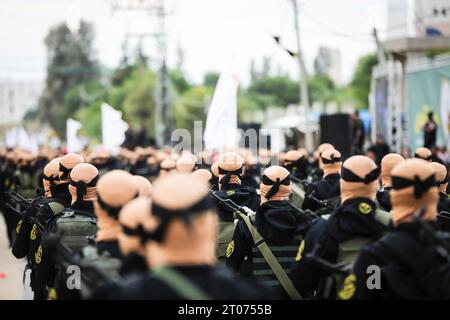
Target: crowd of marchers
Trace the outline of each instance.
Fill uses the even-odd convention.
[[[324,142],[311,154],[305,149],[274,153],[269,150],[231,149],[224,152],[204,151],[195,155],[187,151],[179,153],[170,148],[123,148],[115,156],[103,149],[75,154],[42,148],[38,155],[16,148],[0,150],[0,209],[5,220],[12,253],[17,259],[26,259],[25,273],[29,273],[30,286],[36,300],[49,299],[67,300],[80,299],[276,299],[309,300],[338,299],[450,299],[450,201],[447,194],[448,174],[445,165],[433,161],[432,151],[424,147],[418,148],[412,157],[405,159],[401,154],[389,153],[376,161],[365,155],[355,155],[345,159],[333,145]]]

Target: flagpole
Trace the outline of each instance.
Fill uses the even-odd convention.
[[[313,151],[313,142],[312,133],[310,129],[310,125],[308,120],[308,116],[310,113],[310,108],[308,92],[307,83],[307,74],[303,58],[303,54],[301,48],[300,32],[298,12],[298,5],[297,0],[292,0],[294,15],[294,19],[296,34],[298,51],[297,55],[299,68],[299,88],[300,102],[304,109],[303,113],[305,121],[305,146],[308,151]]]

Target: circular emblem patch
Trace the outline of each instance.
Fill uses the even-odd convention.
[[[355,286],[356,281],[356,277],[354,274],[350,274],[344,279],[342,287],[338,294],[338,297],[343,300],[348,300],[352,298],[355,293],[356,289],[356,284]]]
[[[368,214],[372,212],[372,207],[370,206],[371,205],[365,202],[363,202],[359,204],[358,208],[359,212],[366,215],[367,214]]]
[[[16,228],[16,234],[19,234],[20,231],[22,226],[23,220],[20,220],[17,225]]]
[[[226,252],[226,257],[229,258],[232,254],[234,250],[234,241],[231,241],[228,245]]]
[[[300,246],[299,246],[297,254],[295,259],[296,261],[300,261],[302,257],[303,252],[305,247],[305,242],[306,241],[302,240]]]
[[[40,264],[42,259],[42,254],[43,252],[41,244],[38,248],[37,252],[35,254],[35,260],[36,264]]]
[[[34,224],[30,233],[30,238],[31,240],[35,240],[37,236],[37,228],[36,224]]]

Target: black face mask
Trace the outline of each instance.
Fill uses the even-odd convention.
[[[71,196],[68,188],[69,184],[68,181],[67,183],[63,183],[55,185],[51,185],[50,188],[50,190],[52,197],[57,198],[58,198],[69,201],[70,203],[71,199]]]

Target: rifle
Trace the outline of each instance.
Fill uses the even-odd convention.
[[[351,274],[353,266],[352,264],[346,264],[345,262],[337,263],[332,263],[318,256],[316,253],[320,247],[320,244],[318,244],[311,253],[305,255],[305,259],[309,261],[316,266],[321,269],[329,273],[337,273],[345,275]]]
[[[239,214],[241,214],[248,215],[247,211],[241,206],[237,205],[235,202],[228,198],[224,199],[219,196],[216,191],[211,190],[210,193],[214,198],[229,208],[229,209],[233,211],[235,219],[239,219]],[[250,215],[255,215],[255,212],[250,210]]]
[[[108,276],[99,269],[94,266],[86,264],[82,261],[82,257],[80,253],[74,251],[61,241],[62,235],[61,233],[58,234],[52,233],[45,237],[44,242],[47,248],[51,250],[50,252],[56,252],[57,261],[58,265],[60,265],[62,269],[66,269],[70,266],[76,265],[81,269],[80,275],[83,282],[87,285],[88,289],[91,289],[98,286],[99,284],[108,280]]]
[[[31,205],[33,200],[31,199],[26,199],[20,195],[17,191],[13,190],[9,190],[5,192],[9,199],[9,200],[15,204],[19,204],[27,208],[29,208]]]
[[[315,214],[315,213],[308,209],[309,210],[303,210],[299,208],[293,204],[286,200],[282,201],[295,211],[301,216],[306,217],[307,219],[312,221],[313,220],[319,217],[319,216]]]
[[[291,175],[290,178],[294,183],[297,183],[303,186],[304,189],[306,189],[312,184],[313,184],[312,182],[306,179],[301,179],[294,177],[296,176]]]
[[[319,212],[316,214],[321,215],[326,214],[330,212],[330,211],[334,211],[336,207],[337,206],[330,201],[328,200],[321,200],[317,198],[314,196],[315,190],[310,194],[306,196],[318,204],[320,208],[317,211]]]
[[[23,219],[28,221],[36,225],[40,230],[40,231],[44,231],[45,230],[45,226],[34,216],[27,216],[22,212],[13,206],[9,203],[5,203],[5,207],[7,208],[13,213],[17,215]]]

